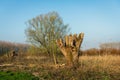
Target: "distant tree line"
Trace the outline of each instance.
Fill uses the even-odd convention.
[[[93,48],[83,51],[83,53],[81,54],[86,55],[92,55],[90,56],[95,55],[120,55],[120,42],[111,42],[107,43],[104,43],[100,44],[99,49]]]
[[[29,45],[27,44],[15,43],[4,41],[0,41],[0,54],[3,55],[1,54],[9,53],[11,51],[22,52],[26,52],[29,47]]]

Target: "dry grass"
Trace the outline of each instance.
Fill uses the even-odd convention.
[[[36,76],[37,76],[42,80],[120,80],[120,56],[105,55],[103,56],[81,56],[80,59],[80,66],[76,70],[69,68],[65,67],[64,65],[59,67],[58,66],[56,67],[53,63],[52,58],[47,57],[43,56],[34,56],[26,55],[22,56],[16,57],[16,59],[11,61],[8,59],[9,61],[5,60],[7,61],[3,63],[1,63],[0,68],[0,70],[5,70],[20,71],[24,71],[29,72]],[[64,61],[64,59],[63,58],[59,58],[59,62],[62,64]],[[1,56],[0,59],[2,59]]]
[[[120,75],[120,56],[116,56],[107,55],[103,56],[83,56],[80,58],[81,68],[82,68],[90,70],[101,71],[106,71],[112,74],[116,74],[119,73]]]

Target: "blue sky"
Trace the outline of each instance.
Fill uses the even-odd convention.
[[[45,14],[49,12],[54,11],[58,12],[61,17],[62,17],[65,24],[69,24],[69,26],[71,29],[71,33],[77,33],[84,32],[85,34],[84,43],[83,41],[82,48],[85,49],[91,48],[96,47],[100,46],[99,45],[99,44],[109,42],[120,42],[120,0],[0,0],[0,40],[10,41],[13,42],[26,43],[26,37],[24,32],[27,27],[25,24],[28,20],[41,14]]]

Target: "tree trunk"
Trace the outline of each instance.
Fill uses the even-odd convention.
[[[58,63],[55,53],[53,53],[53,57],[54,63],[56,66]]]
[[[62,39],[56,40],[56,42],[61,51],[65,57],[66,61],[67,61],[67,65],[71,67],[78,67],[79,63],[79,54],[81,45],[83,40],[84,34],[85,33],[80,33],[78,37],[76,34],[67,36],[65,36],[65,40],[63,41]]]

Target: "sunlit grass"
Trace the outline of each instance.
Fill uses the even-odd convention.
[[[80,56],[79,61],[79,67],[76,69],[67,68],[67,67],[63,65],[64,66],[55,66],[52,60],[54,59],[44,56],[35,56],[27,54],[27,55],[22,56],[22,58],[20,57],[15,57],[17,58],[13,61],[9,61],[9,66],[7,61],[3,63],[5,64],[1,66],[0,65],[0,69],[5,71],[9,70],[12,71],[24,71],[32,74],[38,77],[43,80],[75,80],[119,80],[120,78],[120,56],[105,55],[103,56]],[[58,62],[60,63],[58,65],[66,63],[64,57],[60,57]]]

